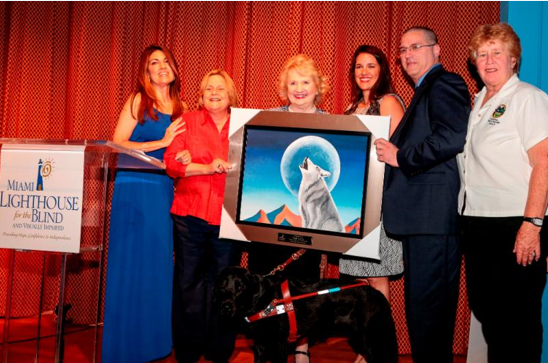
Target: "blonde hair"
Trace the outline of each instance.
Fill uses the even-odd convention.
[[[225,82],[227,86],[227,91],[229,99],[229,107],[237,107],[239,103],[236,90],[235,85],[232,79],[227,72],[221,69],[216,69],[207,73],[203,78],[201,82],[199,92],[197,105],[198,109],[202,109],[204,104],[203,101],[203,97],[208,81],[211,76],[218,75],[224,78]]]
[[[312,58],[304,54],[298,54],[285,62],[280,74],[278,84],[278,89],[279,95],[283,101],[288,102],[287,91],[287,84],[288,72],[293,69],[294,69],[300,74],[304,76],[310,76],[314,82],[317,90],[317,94],[315,97],[314,102],[316,106],[321,104],[324,95],[328,92],[329,88],[327,81],[327,79],[316,66]]]
[[[499,40],[506,45],[511,57],[516,58],[516,65],[513,69],[514,73],[518,73],[521,61],[521,52],[522,52],[520,40],[519,38],[510,25],[505,23],[492,24],[486,24],[482,25],[477,28],[471,38],[468,44],[469,54],[470,60],[475,64],[477,57],[477,52],[480,46],[495,40]]]

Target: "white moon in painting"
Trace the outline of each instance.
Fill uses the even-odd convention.
[[[323,138],[315,136],[305,136],[296,140],[288,146],[283,155],[280,166],[282,179],[286,187],[293,195],[297,196],[299,189],[302,177],[299,165],[303,163],[305,157],[310,158],[314,164],[331,173],[330,177],[324,178],[330,192],[335,187],[339,179],[341,163],[338,152],[332,144]]]

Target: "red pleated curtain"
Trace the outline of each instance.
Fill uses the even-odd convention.
[[[267,108],[282,105],[277,95],[276,82],[281,67],[286,59],[298,53],[309,54],[329,78],[331,90],[321,107],[331,113],[341,113],[349,103],[350,92],[348,70],[353,52],[359,44],[373,44],[383,49],[389,58],[396,89],[408,105],[413,93],[399,66],[397,50],[401,33],[412,25],[430,26],[439,36],[444,67],[463,75],[473,95],[477,86],[470,72],[466,44],[473,30],[480,24],[499,22],[499,2],[49,2],[5,2],[0,4],[0,137],[63,139],[110,139],[122,106],[135,86],[138,58],[143,48],[152,43],[165,45],[173,51],[182,75],[182,97],[191,108],[195,108],[200,79],[208,70],[221,67],[234,77],[242,108]],[[31,255],[17,257],[15,264],[14,304],[11,315],[24,316],[36,314],[38,305],[28,296],[39,296],[42,268],[46,271],[44,309],[55,307],[58,282],[56,275],[57,261]],[[93,275],[77,267],[69,277],[75,286],[70,297],[74,306],[68,317],[85,323],[94,304],[84,290]],[[392,305],[399,337],[400,353],[410,353],[404,312],[403,279],[392,282]],[[462,282],[454,352],[466,354],[469,316],[464,286]],[[8,251],[0,249],[0,296],[5,296],[8,272]],[[5,315],[5,301],[0,297],[0,315]]]

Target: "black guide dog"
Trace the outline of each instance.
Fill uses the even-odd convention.
[[[396,331],[389,304],[382,293],[369,286],[362,286],[316,296],[294,301],[294,305],[299,336],[307,338],[310,346],[331,336],[343,336],[348,338],[348,343],[355,353],[363,355],[368,363],[398,363],[398,353]],[[231,320],[236,324],[244,323],[247,327],[245,332],[254,342],[255,363],[286,363],[290,350],[295,348],[288,342],[289,330],[288,314],[282,314],[247,323],[244,319],[266,308],[273,299],[282,299],[282,295],[279,278],[271,276],[264,277],[241,267],[229,267],[221,272],[216,282],[215,293],[215,303],[224,321]],[[312,292],[353,284],[356,281],[326,280],[319,282],[307,283],[303,281],[295,280],[289,282],[289,289],[292,297]]]

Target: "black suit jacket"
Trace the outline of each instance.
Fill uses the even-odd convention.
[[[470,110],[470,96],[465,82],[459,75],[448,72],[440,65],[430,71],[416,90],[413,98],[401,121],[390,140],[399,150],[397,156],[399,169],[386,165],[383,200],[383,220],[386,230],[392,234],[403,235],[427,234],[445,235],[457,233],[457,199],[460,183],[455,156],[462,151],[465,141]]]

